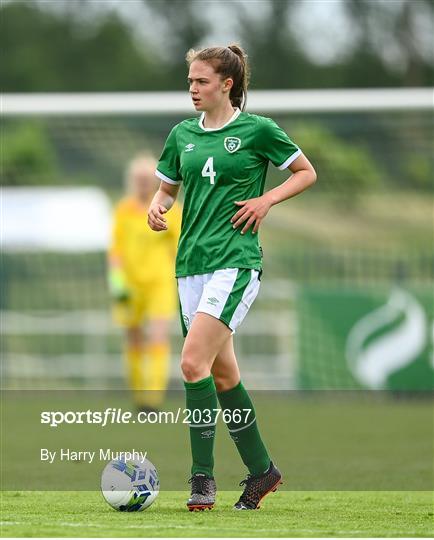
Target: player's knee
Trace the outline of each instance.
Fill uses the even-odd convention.
[[[131,347],[139,347],[143,345],[144,338],[143,333],[140,327],[131,327],[127,329],[127,331],[126,338],[128,346]]]
[[[183,376],[186,381],[193,382],[200,379],[200,370],[197,365],[193,362],[191,357],[183,356],[181,362],[181,369]]]
[[[228,388],[225,387],[227,386],[224,377],[220,377],[219,375],[213,374],[214,381],[216,388],[217,391],[220,392],[224,391]]]
[[[195,354],[190,352],[187,350],[183,351],[181,359],[181,369],[184,379],[188,382],[195,382],[204,378],[209,374],[206,369]]]
[[[224,392],[232,389],[237,385],[239,381],[239,377],[235,376],[236,375],[229,374],[213,373],[213,376],[217,392]]]
[[[169,324],[168,320],[160,320],[151,320],[148,325],[149,331],[148,341],[153,344],[166,343],[169,339]]]

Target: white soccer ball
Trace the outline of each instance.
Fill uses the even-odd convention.
[[[103,496],[107,503],[115,509],[121,511],[132,512],[141,511],[147,508],[154,502],[158,495],[160,486],[157,472],[154,466],[149,460],[145,459],[143,462],[136,460],[112,460],[105,467],[102,473],[101,484],[101,489]]]

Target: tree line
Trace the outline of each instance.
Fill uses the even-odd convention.
[[[90,25],[86,17],[92,19],[91,0],[77,0],[64,5],[66,10],[46,10],[37,1],[4,3],[0,10],[2,58],[1,83],[3,92],[82,91],[122,91],[177,90],[186,88],[185,51],[205,41],[212,30],[211,25],[200,15],[200,2],[193,0],[142,0],[155,20],[163,20],[170,31],[167,41],[167,55],[158,54],[158,46],[150,42],[139,42],[131,28],[116,10],[108,11]],[[424,43],[418,29],[424,13],[432,18],[434,0],[402,0],[394,13],[387,7],[388,3],[365,0],[345,0],[344,6],[350,25],[358,35],[357,47],[332,64],[322,65],[310,59],[290,22],[296,3],[290,0],[267,0],[268,9],[261,18],[250,17],[251,3],[235,2],[226,8],[230,17],[237,17],[239,40],[248,52],[253,69],[251,88],[293,88],[431,86],[434,73],[434,65],[429,43]],[[387,47],[399,57],[400,65],[396,67],[384,60],[384,52]],[[60,6],[65,1],[56,0]]]

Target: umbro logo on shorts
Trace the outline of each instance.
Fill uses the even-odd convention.
[[[185,152],[189,152],[194,150],[195,146],[195,144],[191,143],[190,143],[185,146]]]
[[[208,297],[207,304],[209,304],[215,306],[219,303],[219,300],[217,298],[213,297],[209,298]]]
[[[230,153],[233,153],[239,149],[241,144],[241,140],[239,138],[235,137],[226,137],[224,140],[224,146],[226,150]]]
[[[204,439],[208,439],[213,437],[214,435],[214,431],[212,430],[207,430],[202,432],[201,433],[201,438]]]

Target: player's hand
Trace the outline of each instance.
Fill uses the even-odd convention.
[[[114,267],[109,270],[108,277],[108,281],[111,299],[115,302],[126,302],[130,299],[130,294],[124,273],[119,267]]]
[[[165,217],[164,219],[164,215],[168,210],[164,206],[158,203],[153,203],[150,207],[148,211],[148,224],[152,230],[156,231],[160,231],[167,230],[167,222]]]
[[[115,293],[112,293],[112,298],[113,302],[120,303],[125,303],[129,301],[130,297],[130,295],[129,291],[125,290],[123,291],[119,291]]]
[[[234,204],[240,207],[231,220],[234,229],[237,229],[243,225],[241,232],[244,235],[253,224],[252,234],[255,234],[258,230],[260,224],[267,214],[272,205],[271,203],[265,195],[263,196],[242,201],[235,201]]]

